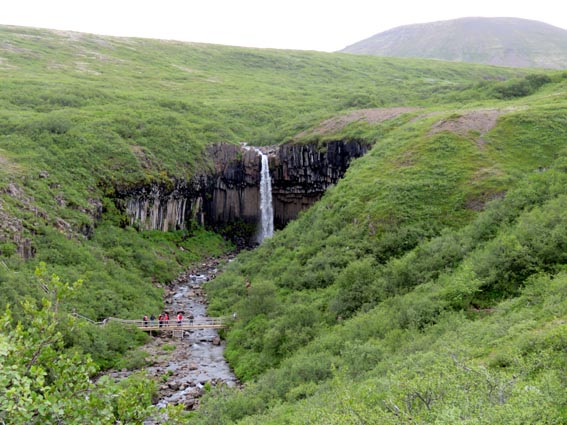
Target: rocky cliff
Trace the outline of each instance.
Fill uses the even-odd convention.
[[[209,148],[207,155],[211,162],[209,170],[188,180],[177,180],[170,184],[159,184],[117,189],[117,203],[127,215],[131,224],[144,229],[159,229],[164,231],[187,228],[190,221],[225,232],[235,232],[234,224],[247,228],[248,237],[252,236],[254,230],[260,219],[259,207],[260,157],[257,152],[244,146],[218,144]],[[335,184],[345,173],[352,159],[362,156],[369,146],[359,141],[338,141],[328,143],[322,150],[313,145],[285,145],[273,148],[260,148],[269,155],[274,211],[274,222],[277,228],[281,228],[305,209],[318,200],[329,186]]]
[[[274,222],[277,228],[281,228],[291,220],[297,217],[298,213],[307,208],[319,199],[328,188],[342,178],[348,168],[352,159],[362,156],[368,149],[368,145],[358,141],[345,142],[341,141],[327,143],[324,149],[319,149],[313,145],[284,145],[279,147],[271,162],[273,202],[274,206]]]

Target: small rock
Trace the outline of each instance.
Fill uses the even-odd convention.
[[[205,392],[204,388],[197,388],[199,387],[192,389],[191,395],[196,398],[203,396]]]
[[[181,384],[177,381],[171,381],[173,382],[169,382],[168,385],[169,388],[174,391],[178,391],[180,388]]]

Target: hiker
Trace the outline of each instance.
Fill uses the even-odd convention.
[[[165,326],[168,327],[169,323],[169,314],[166,312],[164,316]]]
[[[149,326],[148,325],[148,317],[149,316],[145,315],[143,317],[143,322],[145,327]]]
[[[189,320],[189,323],[192,324],[193,324],[194,315],[190,312],[189,312],[187,316]]]
[[[155,318],[154,314],[151,314],[150,318],[150,322],[152,326],[154,326]]]
[[[163,314],[159,314],[158,319],[159,323],[159,327],[161,328],[163,324],[163,318],[164,320]]]
[[[178,325],[181,325],[182,324],[183,316],[181,312],[179,312],[177,316],[177,321]]]

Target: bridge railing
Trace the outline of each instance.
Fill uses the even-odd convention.
[[[210,327],[221,328],[226,326],[226,318],[219,318],[203,317],[191,319],[185,318],[179,323],[176,318],[167,321],[151,320],[143,321],[145,320],[129,320],[110,317],[106,319],[103,323],[104,324],[111,322],[115,322],[127,325],[132,325],[142,329],[150,327],[166,328],[180,326],[194,328],[208,328]]]
[[[143,320],[132,320],[110,317],[100,322],[96,322],[88,318],[77,313],[73,313],[74,316],[85,320],[91,323],[103,326],[111,322],[134,326],[141,329],[155,329],[180,327],[186,329],[213,328],[224,328],[231,319],[226,317],[200,317],[192,319],[184,318],[179,325],[176,317],[167,321],[162,320],[161,323],[158,319],[145,321]]]
[[[75,312],[74,312],[70,314],[73,316],[84,320],[85,320],[92,324],[99,325],[100,325],[104,322],[97,322],[87,317]]]

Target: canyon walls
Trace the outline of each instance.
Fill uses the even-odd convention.
[[[347,142],[339,141],[327,143],[323,149],[319,149],[314,145],[284,145],[278,148],[272,159],[272,187],[274,207],[274,222],[277,228],[281,228],[291,220],[295,219],[299,212],[307,208],[319,199],[330,186],[336,184],[345,173],[352,159],[362,156],[368,149],[369,145],[356,141]]]
[[[261,163],[259,154],[252,149],[242,146],[226,144],[217,144],[208,148],[207,155],[209,162],[207,170],[187,180],[180,179],[173,182],[117,189],[116,203],[127,216],[131,225],[144,229],[174,230],[188,228],[191,221],[221,231],[234,228],[235,224],[248,229],[251,234],[260,220],[259,193]],[[288,144],[276,147],[260,148],[268,156],[271,176],[275,227],[281,228],[320,198],[328,187],[334,184],[343,176],[352,160],[363,155],[369,149],[368,145],[358,141],[332,141],[320,149],[313,145],[296,145]]]

